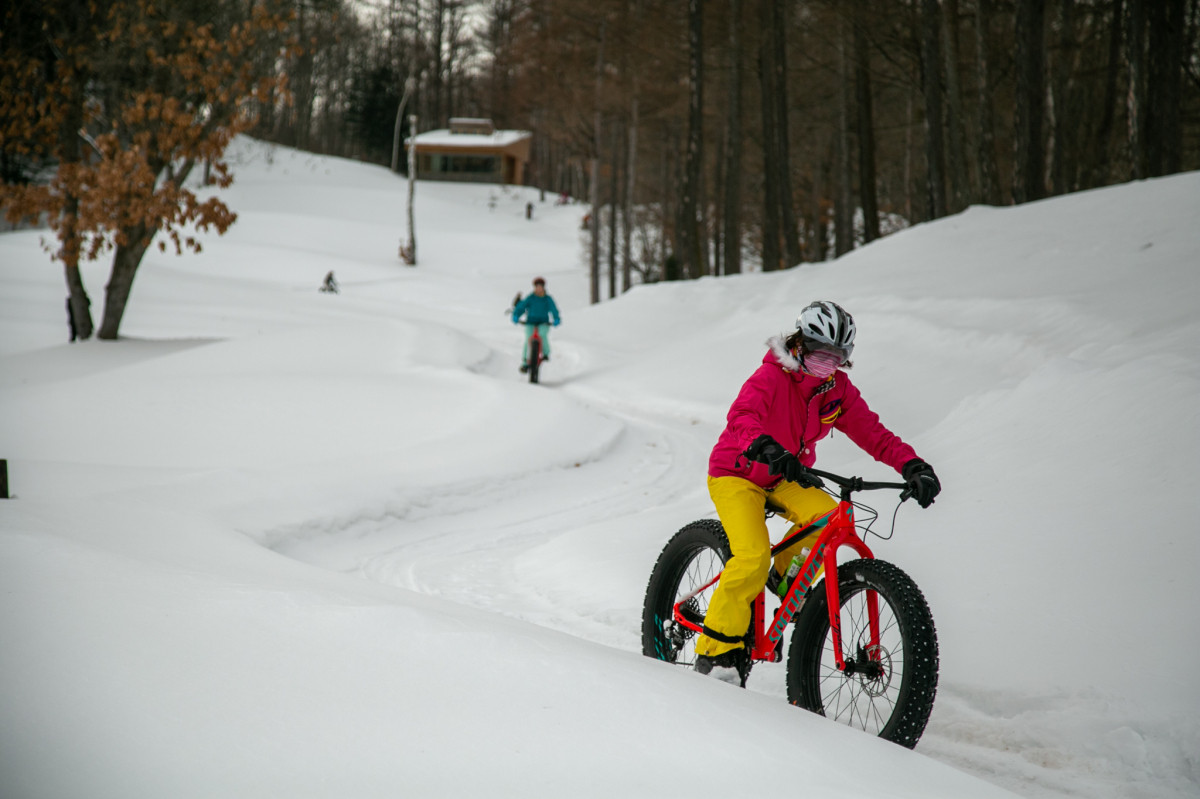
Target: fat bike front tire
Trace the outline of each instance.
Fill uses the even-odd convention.
[[[731,553],[727,537],[720,522],[713,519],[705,519],[687,524],[669,540],[660,554],[649,579],[645,597],[642,624],[642,643],[645,656],[691,668],[695,662],[695,644],[696,632],[675,622],[672,607],[684,597],[710,582],[723,568]],[[715,585],[687,600],[682,609],[690,621],[702,626]]]
[[[814,587],[795,624],[787,667],[788,699],[790,703],[912,749],[923,734],[934,703],[938,679],[938,644],[933,620],[924,596],[909,576],[893,564],[873,559],[854,560],[838,567],[840,614],[845,673],[836,667],[830,630],[827,594],[823,583]],[[872,648],[866,602],[871,591],[877,593],[880,635],[878,648]]]
[[[528,367],[529,381],[534,384],[539,383],[539,375],[540,365],[542,357],[541,342],[539,338],[533,337],[529,343],[529,354]]]

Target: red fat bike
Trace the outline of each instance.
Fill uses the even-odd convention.
[[[938,678],[938,646],[933,619],[923,595],[911,578],[895,565],[876,559],[858,532],[851,495],[864,490],[901,489],[901,502],[908,497],[904,483],[872,482],[811,469],[813,473],[841,488],[838,508],[802,528],[793,527],[771,552],[777,554],[815,531],[822,532],[769,619],[766,600],[771,584],[753,601],[742,684],[755,661],[781,662],[787,624],[795,619],[787,665],[788,702],[912,749],[925,729],[935,697]],[[686,525],[667,542],[652,571],[645,599],[642,627],[643,652],[647,656],[689,667],[695,662],[695,638],[702,630],[708,604],[731,549],[720,521],[705,519]],[[845,546],[859,557],[839,565],[838,554]]]
[[[541,363],[545,360],[543,342],[538,332],[538,326],[533,324],[532,331],[527,342],[528,357],[527,362],[527,369],[530,383],[539,384]]]

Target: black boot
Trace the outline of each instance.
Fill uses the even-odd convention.
[[[720,680],[744,688],[749,670],[749,662],[748,651],[743,647],[736,649],[727,651],[714,656],[698,655],[695,662],[694,669],[700,674],[714,677]]]

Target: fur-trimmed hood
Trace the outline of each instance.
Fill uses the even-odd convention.
[[[769,355],[773,355],[777,363],[787,371],[801,373],[802,371],[802,366],[800,362],[787,348],[785,344],[785,338],[781,335],[776,335],[769,338],[766,343],[769,348]],[[764,358],[764,362],[767,362],[767,358]]]

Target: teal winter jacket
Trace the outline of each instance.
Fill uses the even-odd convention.
[[[526,314],[525,323],[530,324],[545,324],[552,321],[554,325],[558,325],[560,321],[560,315],[555,303],[551,296],[547,294],[540,297],[535,294],[531,294],[519,302],[513,310],[512,319],[514,323],[520,322],[522,314]]]

